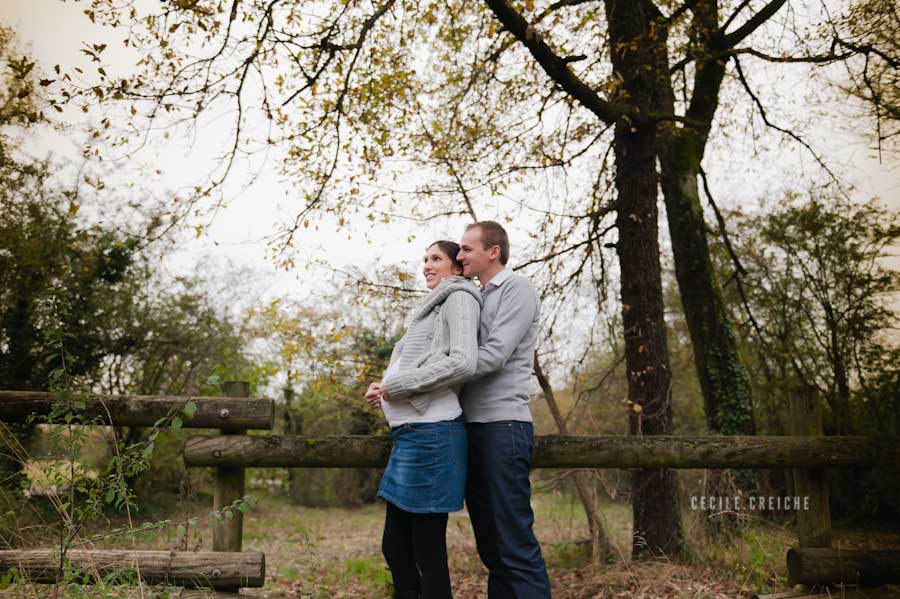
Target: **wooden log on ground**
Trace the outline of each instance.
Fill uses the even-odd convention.
[[[802,597],[809,594],[809,592],[805,590],[791,590],[789,591],[784,591],[766,594],[755,594],[751,596],[751,599],[793,599]]]
[[[94,395],[78,399],[85,402],[85,408],[77,411],[87,418],[102,417],[103,424],[119,426],[153,426],[156,421],[170,413],[171,409],[181,410],[188,401],[193,401],[198,409],[191,419],[180,413],[184,427],[211,428],[271,429],[274,418],[274,401],[270,399],[256,399],[221,397]],[[32,414],[49,415],[55,400],[52,394],[41,392],[15,391],[0,391],[0,421],[24,421]]]
[[[900,589],[885,587],[871,588],[841,587],[832,589],[793,591],[759,595],[753,595],[750,599],[897,599],[900,595]]]
[[[879,443],[866,437],[711,436],[660,436],[647,437],[619,436],[546,436],[537,437],[532,466],[539,468],[776,468],[803,467],[858,467],[878,464],[882,466],[900,463],[900,451],[896,445]],[[187,438],[184,450],[185,464],[189,466],[296,467],[385,467],[390,452],[391,440],[389,436],[336,436],[313,438],[296,435],[246,436],[198,436]]]
[[[838,583],[860,585],[873,585],[895,583],[900,583],[900,550],[846,550],[826,548],[793,548],[788,551],[787,562],[789,577],[789,584],[821,585]]]
[[[253,552],[236,553],[159,551],[145,550],[69,550],[66,557],[83,572],[95,578],[104,576],[114,572],[122,573],[133,572],[150,584],[162,583],[193,588],[214,588],[263,587],[265,575],[265,557],[263,553]],[[16,568],[20,576],[36,582],[55,582],[59,563],[59,551],[54,549],[39,549],[35,550],[0,550],[0,572]]]

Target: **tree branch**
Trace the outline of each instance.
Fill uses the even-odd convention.
[[[603,98],[571,71],[565,59],[557,54],[542,40],[540,35],[533,26],[526,21],[524,17],[504,0],[485,0],[485,2],[505,28],[513,34],[530,52],[550,78],[572,97],[606,123],[614,123],[624,116],[628,116],[635,121],[639,120],[637,111],[631,105],[611,102]]]
[[[676,20],[686,12],[693,9],[696,4],[697,4],[698,0],[687,0],[684,4],[679,7],[669,15],[661,20],[659,24],[666,26],[670,24]]]
[[[726,249],[734,264],[738,275],[745,275],[747,272],[741,263],[734,249],[727,231],[725,220],[712,196],[704,169],[701,167],[699,171],[707,199],[715,214],[719,229],[723,239]]]
[[[772,0],[735,31],[729,34],[724,34],[724,28],[719,29],[719,33],[723,35],[722,39],[726,48],[732,48],[750,35],[769,19],[785,4],[787,0]]]
[[[853,51],[839,54],[832,52],[828,54],[800,56],[774,56],[764,53],[753,48],[735,48],[729,52],[732,56],[741,55],[750,55],[769,62],[778,63],[795,63],[826,64],[844,60],[854,55]]]
[[[811,154],[817,162],[828,174],[836,183],[839,179],[807,142],[794,132],[776,125],[769,120],[764,107],[759,99],[750,86],[742,70],[739,60],[737,56],[733,56],[739,80],[746,91],[759,111],[764,123],[770,128],[789,136],[806,148]]]

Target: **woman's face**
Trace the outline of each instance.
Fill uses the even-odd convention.
[[[454,267],[452,261],[442,250],[439,245],[435,244],[427,249],[424,258],[423,274],[425,278],[428,289],[434,289],[444,277],[452,275],[461,275],[463,270],[458,267]]]

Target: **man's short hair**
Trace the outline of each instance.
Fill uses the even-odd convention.
[[[483,247],[486,250],[496,245],[500,247],[500,255],[499,260],[501,264],[505,266],[509,260],[510,246],[509,239],[507,233],[503,227],[495,221],[488,220],[484,221],[480,221],[467,225],[466,231],[471,229],[477,227],[481,230],[481,236]]]

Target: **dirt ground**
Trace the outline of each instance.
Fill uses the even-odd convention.
[[[631,509],[627,504],[610,504],[603,508],[606,529],[620,557],[614,564],[593,567],[585,552],[586,527],[580,506],[555,493],[534,496],[535,529],[548,565],[554,599],[605,599],[609,598],[650,599],[719,599],[739,597],[762,591],[788,590],[784,557],[795,538],[792,532],[762,522],[752,526],[726,546],[703,546],[689,562],[656,561],[631,563],[628,557],[631,543]],[[262,498],[257,509],[245,518],[244,549],[265,552],[267,561],[266,588],[242,591],[253,597],[312,599],[361,597],[390,598],[390,575],[379,549],[385,508],[382,503],[357,509],[317,509],[292,506],[284,498],[272,497]],[[466,511],[450,515],[447,538],[452,582],[456,599],[486,599],[487,572],[479,560]],[[698,520],[686,513],[684,523],[689,540],[700,535]],[[864,535],[855,542],[866,542]]]

